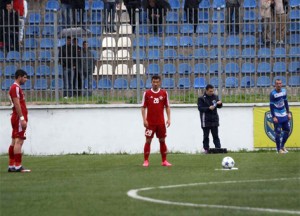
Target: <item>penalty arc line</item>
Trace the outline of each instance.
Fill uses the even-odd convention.
[[[180,202],[176,202],[151,198],[139,195],[138,193],[142,191],[147,191],[157,189],[163,189],[183,187],[197,186],[206,185],[223,184],[246,183],[264,182],[273,181],[299,180],[300,180],[300,176],[295,178],[286,178],[268,179],[248,180],[234,181],[212,182],[206,182],[186,184],[174,185],[154,187],[143,188],[137,189],[133,189],[128,191],[127,194],[131,198],[149,202],[161,204],[171,205],[186,206],[191,207],[214,208],[229,209],[238,210],[255,211],[259,212],[276,213],[282,213],[287,214],[300,215],[300,211],[289,210],[279,209],[261,208],[237,206],[218,205],[204,204],[200,204]]]

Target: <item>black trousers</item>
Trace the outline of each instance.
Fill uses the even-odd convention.
[[[221,148],[221,145],[220,140],[218,134],[218,128],[217,126],[215,127],[206,127],[202,128],[203,130],[203,148],[206,150],[210,149],[209,148],[209,135],[210,131],[211,131],[213,138],[213,142],[215,146],[215,148]]]

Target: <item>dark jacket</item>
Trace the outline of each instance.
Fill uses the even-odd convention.
[[[73,65],[73,55],[74,57],[72,45],[65,45],[61,47],[59,54],[59,58],[61,65],[62,63],[63,68],[65,68],[72,69]]]
[[[85,7],[85,0],[73,0],[71,1],[72,5],[72,8],[75,9],[84,9]]]
[[[1,33],[2,34],[6,33],[9,34],[15,34],[19,33],[19,16],[17,12],[13,10],[10,12],[9,12],[6,10],[2,11],[1,10],[0,17],[0,25],[3,29]]]
[[[94,63],[94,57],[91,51],[87,50],[82,50],[81,55],[81,59],[79,67],[81,72],[82,72],[84,78],[85,78],[89,75],[92,75],[93,73],[95,64]]]
[[[141,6],[142,5],[140,0],[123,0],[125,6],[128,7],[128,6],[134,8],[140,8]]]
[[[152,14],[152,13],[155,14],[159,14],[161,19],[164,16],[166,16],[167,11],[172,9],[171,8],[171,7],[169,3],[167,2],[169,1],[163,0],[156,0],[154,8],[153,6],[152,8],[148,2],[147,1],[146,7],[147,5],[146,9],[150,12],[147,13]],[[151,17],[150,18],[151,20]]]
[[[197,9],[199,8],[199,4],[200,4],[202,0],[185,0],[184,9],[191,8]]]
[[[11,0],[0,0],[0,10],[6,10],[6,5],[7,3],[11,3]]]
[[[219,100],[217,95],[214,94],[211,96],[206,95],[206,92],[204,95],[198,98],[198,110],[200,111],[201,127],[214,127],[219,126],[219,117],[217,112],[217,108],[221,108],[222,106],[222,104],[218,105],[216,104]],[[214,110],[210,110],[209,107],[213,105],[217,106],[216,107]]]

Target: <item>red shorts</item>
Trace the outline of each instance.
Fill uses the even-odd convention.
[[[12,133],[12,137],[13,139],[18,138],[25,140],[26,138],[26,129],[23,129],[21,126],[21,120],[20,120],[18,115],[14,114],[13,113],[11,117]],[[27,123],[28,121],[28,120],[27,116],[24,116],[24,117],[26,121]]]
[[[159,138],[165,138],[167,136],[166,125],[164,124],[160,124],[162,125],[150,125],[146,128],[145,132],[145,136],[148,138],[153,138],[155,133],[156,135],[156,137]]]

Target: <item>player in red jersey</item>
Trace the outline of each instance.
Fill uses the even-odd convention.
[[[152,139],[155,133],[160,143],[160,150],[162,158],[162,166],[169,166],[173,165],[166,160],[167,152],[167,147],[165,142],[166,132],[166,126],[169,127],[170,125],[170,109],[168,95],[167,91],[160,89],[161,81],[160,76],[153,76],[151,80],[152,84],[152,88],[144,92],[142,104],[142,114],[144,126],[146,128],[145,133],[146,138],[146,142],[144,146],[144,161],[143,166],[148,168],[149,164],[150,146]],[[167,119],[166,124],[164,118],[164,109],[166,109]]]
[[[27,80],[27,73],[23,70],[18,69],[15,74],[15,81],[10,88],[9,93],[10,98],[12,103],[12,110],[13,112],[11,116],[12,134],[12,142],[10,146],[8,151],[9,155],[9,163],[8,172],[30,172],[30,170],[26,169],[22,165],[22,146],[26,137],[26,131],[28,119],[28,113],[26,105],[25,100],[24,94],[20,86],[24,84]]]

